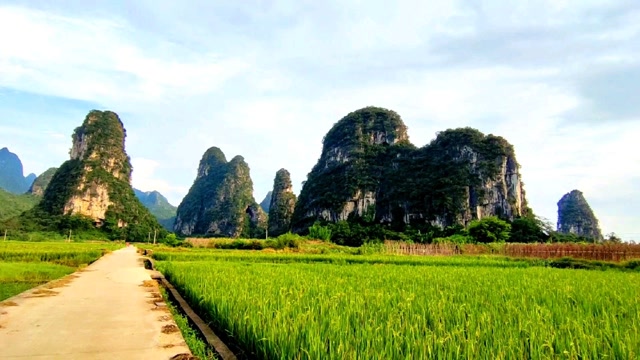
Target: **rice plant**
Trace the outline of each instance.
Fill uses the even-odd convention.
[[[210,258],[206,261],[176,262],[158,262],[159,269],[214,326],[225,331],[251,358],[272,359],[538,359],[630,359],[640,357],[640,273],[611,271],[563,270],[540,267],[513,267],[483,266],[479,260],[468,259],[474,266],[463,266],[464,258],[435,258],[453,261],[450,266],[400,266],[388,263],[306,262],[252,262],[236,254],[222,262],[222,257]]]

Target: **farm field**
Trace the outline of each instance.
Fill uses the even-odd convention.
[[[72,273],[79,268],[96,260],[107,252],[122,247],[116,243],[74,243],[52,242],[26,242],[9,241],[0,243],[0,301],[4,300],[36,286]]]
[[[153,255],[157,266],[195,308],[217,328],[227,333],[232,342],[244,350],[248,358],[281,359],[433,358],[549,359],[638,358],[640,345],[640,274],[636,271],[600,271],[559,269],[537,266],[535,262],[511,260],[500,257],[438,257],[319,255],[181,249],[172,251],[157,250]]]

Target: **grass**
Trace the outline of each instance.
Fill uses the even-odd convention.
[[[491,257],[328,256],[253,252],[192,251],[156,252],[158,269],[177,287],[194,308],[216,328],[226,329],[230,338],[252,358],[276,358],[299,359],[419,358],[564,359],[619,358],[640,358],[640,274],[634,272],[565,270],[534,266],[530,262]]]
[[[34,287],[55,279],[59,278],[74,272],[76,268],[72,267],[47,263],[33,263],[11,262],[0,262],[0,301],[1,301]]]
[[[202,340],[198,332],[192,328],[187,317],[180,313],[170,299],[165,289],[161,287],[160,291],[165,302],[183,336],[187,345],[194,356],[201,360],[213,360],[219,358],[206,342]]]
[[[91,263],[110,251],[122,246],[116,243],[76,243],[0,241],[0,301],[1,301],[34,287],[69,274],[82,267]]]

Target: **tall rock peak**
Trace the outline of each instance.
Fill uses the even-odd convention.
[[[53,216],[70,215],[79,215],[93,219],[94,223],[116,237],[146,237],[151,230],[160,227],[155,219],[136,197],[130,183],[132,169],[130,160],[125,150],[126,132],[122,122],[115,112],[92,110],[86,117],[82,125],[75,129],[72,137],[73,141],[70,157],[54,174],[44,192],[43,199],[39,205],[39,209]]]
[[[206,151],[201,160],[200,163],[197,177],[200,178],[208,176],[211,169],[214,168],[218,168],[222,165],[226,164],[227,162],[225,155],[222,150],[217,147],[211,147]]]
[[[495,215],[511,220],[527,212],[525,194],[513,148],[505,139],[492,135],[485,135],[473,128],[450,129],[439,133],[431,143],[419,149],[410,143],[406,128],[399,115],[392,111],[371,107],[351,113],[337,123],[324,138],[322,156],[309,174],[300,194],[293,219],[294,231],[302,231],[318,219],[333,222],[355,218],[371,223],[387,224],[399,229],[410,225],[414,228],[433,226],[442,227],[467,224],[474,219]]]
[[[76,128],[72,137],[73,141],[72,147],[70,153],[71,160],[76,160],[86,162],[94,167],[99,167],[109,172],[115,177],[129,182],[132,169],[129,159],[125,151],[125,147],[126,131],[122,122],[116,113],[109,111],[100,111],[94,110],[89,113],[80,127]]]
[[[263,237],[266,230],[267,216],[253,198],[253,183],[250,176],[250,170],[248,165],[240,155],[227,162],[224,154],[218,147],[213,147],[206,151],[201,160],[197,176],[189,192],[178,208],[174,227],[175,231],[184,235],[197,235],[231,237]]]
[[[558,232],[565,234],[573,234],[582,237],[599,241],[603,239],[598,220],[595,216],[592,210],[581,191],[577,190],[573,190],[562,197],[558,203],[558,219],[557,228]]]
[[[295,207],[296,201],[296,197],[293,190],[290,174],[286,169],[280,169],[276,174],[274,181],[274,185],[269,210],[268,228],[271,235],[276,236],[286,233],[291,230],[291,221]]]

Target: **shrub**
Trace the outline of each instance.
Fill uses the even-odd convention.
[[[509,239],[511,227],[508,223],[496,217],[487,217],[480,220],[475,220],[469,225],[468,232],[471,237],[476,241],[480,243],[505,242]]]
[[[322,226],[318,223],[315,223],[314,225],[309,228],[309,238],[312,239],[322,240],[326,242],[330,241],[331,239],[332,233],[330,228],[326,226]]]

